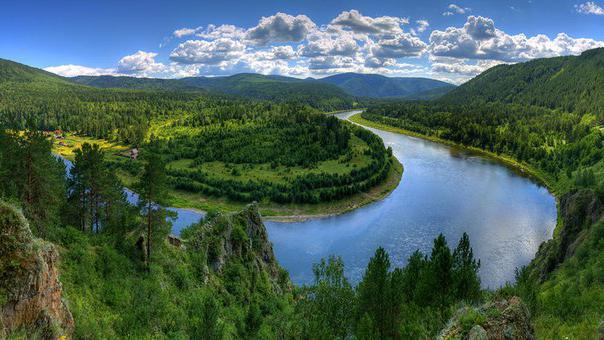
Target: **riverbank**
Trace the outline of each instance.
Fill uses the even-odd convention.
[[[530,178],[547,188],[550,193],[558,200],[558,195],[562,192],[562,188],[551,177],[542,171],[508,156],[498,154],[478,148],[468,146],[434,136],[427,135],[381,123],[368,120],[362,117],[362,112],[353,115],[348,118],[351,122],[364,126],[390,132],[397,133],[442,144],[464,151],[470,152],[474,154],[500,162],[522,175]]]
[[[391,193],[399,184],[403,173],[403,166],[393,155],[391,168],[385,181],[367,191],[355,194],[339,200],[314,204],[280,204],[272,202],[258,202],[258,208],[265,221],[291,222],[297,222],[309,219],[321,218],[343,214],[361,207],[383,199]],[[203,195],[176,190],[170,190],[170,197],[167,203],[171,207],[204,211],[214,211],[233,212],[241,210],[248,203],[237,202],[222,198],[207,197]],[[121,173],[120,177],[125,176]],[[127,178],[123,179],[128,182]]]

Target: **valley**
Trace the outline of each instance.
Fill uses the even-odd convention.
[[[16,337],[139,338],[404,338],[419,336],[467,337],[471,332],[510,333],[516,338],[597,337],[601,330],[604,300],[603,280],[604,152],[600,73],[604,49],[596,48],[577,55],[495,66],[455,89],[443,82],[343,74],[328,81],[248,74],[180,80],[105,76],[63,77],[15,62],[0,59],[0,241],[0,304],[2,309],[0,334]],[[29,277],[43,286],[29,293],[37,301],[24,311],[17,307],[29,303],[12,282],[26,282]],[[43,294],[45,286],[56,287],[50,299]]]

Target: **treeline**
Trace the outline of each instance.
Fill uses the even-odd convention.
[[[383,123],[430,136],[434,136],[499,154],[509,155],[519,160],[530,164],[548,173],[555,179],[570,178],[573,172],[581,168],[592,166],[604,157],[603,134],[601,130],[593,128],[603,123],[602,116],[564,112],[533,106],[498,103],[468,104],[467,105],[423,102],[393,102],[374,105],[361,115],[366,119]]]

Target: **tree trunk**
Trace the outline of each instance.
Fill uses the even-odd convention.
[[[147,257],[146,262],[147,270],[149,270],[149,266],[151,254],[151,236],[152,214],[152,205],[151,201],[148,202],[147,221]]]

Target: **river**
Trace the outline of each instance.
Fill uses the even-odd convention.
[[[345,264],[345,274],[354,284],[360,280],[368,261],[378,247],[384,247],[388,252],[393,266],[404,266],[408,257],[417,249],[428,254],[434,238],[441,233],[445,235],[452,249],[464,232],[468,233],[476,257],[481,260],[480,277],[484,288],[496,288],[514,279],[515,269],[530,262],[542,242],[551,238],[556,222],[556,199],[543,187],[495,161],[455,148],[409,136],[368,128],[383,139],[386,146],[391,146],[394,154],[404,166],[404,174],[399,186],[385,199],[341,215],[298,222],[265,222],[278,261],[290,274],[292,281],[297,284],[312,283],[312,265],[331,255],[341,256]],[[179,215],[173,220],[172,233],[178,235],[182,229],[201,220],[203,213],[187,209],[168,208]],[[137,204],[138,195],[125,188],[129,203]],[[339,118],[346,119],[359,111],[337,114]],[[68,169],[72,163],[66,160]]]
[[[380,245],[388,251],[393,266],[404,266],[408,257],[417,249],[429,254],[434,238],[441,233],[445,235],[450,247],[454,247],[463,233],[468,233],[475,254],[481,261],[480,275],[483,287],[496,288],[514,279],[515,268],[528,264],[535,254],[540,244],[551,237],[556,223],[556,199],[543,187],[495,161],[447,146],[417,138],[370,128],[383,139],[386,146],[391,146],[395,155],[404,166],[404,174],[399,186],[385,199],[342,215],[293,223],[265,222],[278,260],[289,272],[294,283],[299,284],[313,282],[312,264],[332,254],[343,257],[345,265],[345,273],[352,282],[359,282],[369,259]],[[345,119],[357,112],[338,113],[338,118]]]

